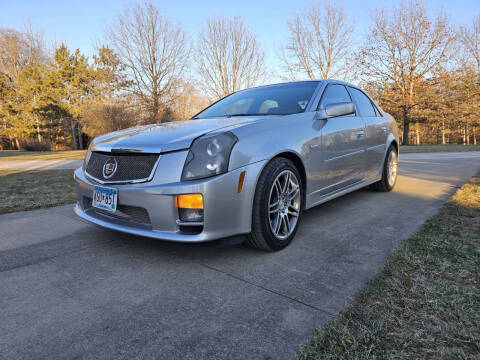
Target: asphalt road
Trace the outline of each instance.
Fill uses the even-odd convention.
[[[480,169],[480,152],[452,154],[408,154],[401,156],[399,181],[393,193],[383,193],[361,190],[307,211],[295,240],[287,249],[276,253],[265,253],[242,246],[219,243],[188,245],[163,242],[112,232],[84,223],[75,217],[70,206],[0,216],[0,359],[282,359],[291,358],[301,343],[309,338],[313,329],[341,310],[346,300],[382,265],[393,248],[418,228],[469,177]]]

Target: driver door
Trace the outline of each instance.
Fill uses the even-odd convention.
[[[318,125],[321,127],[321,146],[318,148],[317,161],[321,163],[319,175],[317,182],[316,201],[325,195],[353,184],[359,181],[364,177],[366,172],[365,137],[365,124],[363,118],[357,114],[350,114],[352,115],[341,116],[324,120],[314,120],[323,123]],[[324,109],[327,104],[346,102],[353,102],[344,85],[340,84],[330,84],[325,90],[320,101],[319,109]],[[314,203],[316,199],[312,199]]]

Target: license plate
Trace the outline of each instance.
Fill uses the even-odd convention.
[[[93,195],[92,206],[101,209],[112,212],[115,212],[117,207],[117,189],[113,188],[98,186],[94,186]]]

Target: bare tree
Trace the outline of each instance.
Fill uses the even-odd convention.
[[[11,83],[15,80],[21,70],[31,63],[44,63],[46,60],[46,56],[44,36],[43,32],[33,30],[30,24],[26,24],[24,31],[19,31],[7,28],[0,28],[0,74],[6,77]]]
[[[439,14],[433,23],[429,20],[425,6],[422,1],[409,1],[408,3],[402,2],[395,8],[390,17],[385,9],[377,9],[372,19],[373,23],[364,45],[358,53],[359,65],[364,79],[374,81],[391,94],[386,105],[387,109],[394,109],[403,122],[403,143],[408,145],[410,123],[417,121],[419,116],[414,114],[421,102],[422,87],[427,79],[432,77],[432,72],[438,67],[445,64],[450,60],[452,47],[455,39],[455,34],[451,27],[447,16]]]
[[[127,8],[123,14],[118,17],[117,21],[106,30],[106,38],[118,55],[121,62],[129,72],[133,85],[131,89],[149,113],[150,121],[158,123],[162,109],[172,100],[173,89],[178,79],[182,77],[188,58],[189,53],[186,35],[179,24],[174,24],[167,18],[161,15],[153,3],[145,3]]]
[[[480,104],[480,13],[473,20],[469,27],[461,26],[459,32],[459,39],[464,51],[460,53],[461,58],[460,75],[462,78],[460,89],[460,96],[461,100],[458,107],[461,111],[463,115],[463,143],[469,144],[470,140],[469,134],[470,128],[473,132],[473,143],[477,144],[477,129],[480,124],[480,118],[478,115],[478,111]]]
[[[92,138],[106,133],[123,129],[136,125],[136,120],[137,116],[133,110],[128,108],[125,103],[119,101],[114,102],[102,103],[95,103],[87,105],[82,109],[82,113],[80,119],[83,131]]]
[[[263,81],[265,76],[264,65],[264,52],[258,42],[255,34],[248,29],[243,19],[239,17],[230,18],[218,18],[214,17],[207,20],[206,24],[200,33],[197,48],[196,57],[199,75],[202,82],[202,86],[209,96],[213,98],[220,98],[239,90],[250,87]]]
[[[288,21],[290,36],[280,55],[280,59],[284,66],[288,77],[293,79],[306,76],[311,79],[335,77],[345,77],[346,66],[345,61],[348,54],[352,49],[352,35],[354,28],[353,23],[346,18],[342,7],[326,0],[322,3],[312,3],[311,7],[294,16],[292,20]]]
[[[174,119],[183,120],[188,119],[209,105],[209,100],[207,96],[206,96],[190,82],[184,82],[177,87],[176,92],[176,101],[171,105],[170,109],[172,113],[172,118]]]
[[[474,61],[477,68],[477,74],[480,74],[480,14],[474,18],[472,22],[471,27],[467,27],[461,26],[459,33],[459,38],[465,50],[469,57]]]

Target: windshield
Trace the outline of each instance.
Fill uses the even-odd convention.
[[[286,115],[304,112],[319,82],[308,81],[310,82],[301,82],[266,86],[240,91],[224,98],[210,106],[194,117],[194,119],[217,117],[268,115]]]

